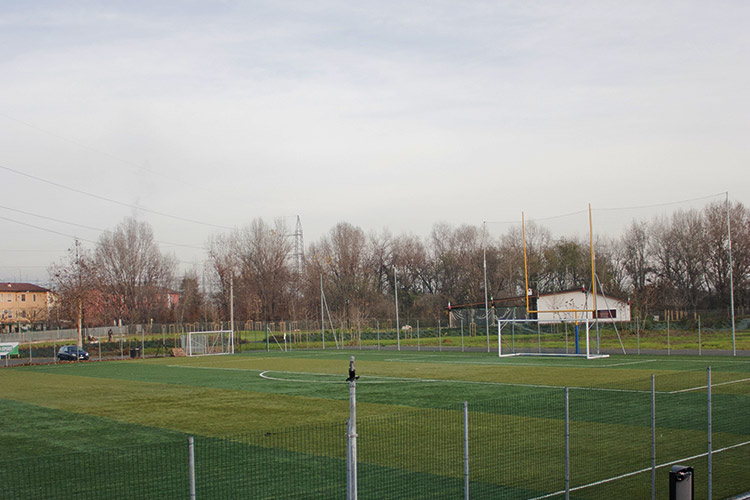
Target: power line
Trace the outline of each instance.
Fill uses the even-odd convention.
[[[592,212],[613,211],[620,211],[644,209],[655,208],[677,205],[691,202],[698,201],[724,196],[726,192],[716,194],[676,201],[650,205],[622,207],[596,208],[592,207]],[[526,219],[529,221],[541,221],[567,217],[575,215],[579,215],[588,211],[586,209],[561,215],[554,215],[540,218]],[[485,224],[516,224],[521,223],[521,220],[514,220],[510,221],[484,221]]]
[[[91,243],[96,244],[97,242],[80,237],[37,226],[30,224],[5,217],[0,216],[0,219],[26,226],[36,229],[84,241]],[[104,233],[113,233],[109,230],[99,229],[51,218],[30,213],[14,209],[8,209],[29,215],[79,227]],[[207,248],[191,245],[154,240],[155,242],[163,245],[189,248],[201,250],[205,251]],[[0,208],[8,208],[6,207],[0,206]]]
[[[91,240],[68,234],[42,227],[8,218],[0,216],[0,219],[15,223],[21,225],[33,228],[39,230],[51,233],[70,238],[77,239],[88,242],[89,243],[96,244],[96,242]]]
[[[222,229],[232,230],[233,228],[225,226],[203,222],[148,209],[101,196],[71,187],[52,181],[13,169],[0,164],[0,168],[13,173],[41,182],[100,200],[137,210],[173,219],[200,225]]]
[[[607,211],[632,210],[654,208],[676,205],[691,202],[704,200],[718,197],[719,196],[723,196],[727,193],[722,191],[722,193],[682,200],[657,204],[640,206],[621,207],[601,208],[592,208],[593,212],[600,211]]]

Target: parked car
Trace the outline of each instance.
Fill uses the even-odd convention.
[[[83,349],[73,345],[68,346],[62,346],[59,350],[57,354],[57,358],[61,361],[89,360],[89,353]]]

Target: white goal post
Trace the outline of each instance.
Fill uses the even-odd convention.
[[[571,357],[584,357],[587,359],[597,359],[610,357],[608,354],[604,354],[592,353],[590,347],[590,325],[587,317],[574,323],[577,325],[580,321],[584,325],[585,339],[580,339],[585,342],[584,352],[580,352],[578,345],[578,341],[576,341],[576,352],[570,354],[566,346],[566,352],[541,352],[541,343],[538,352],[515,352],[515,348],[512,352],[503,352],[502,345],[503,329],[509,325],[514,326],[532,324],[538,329],[539,323],[539,319],[509,319],[497,318],[498,352],[498,357],[529,356],[548,356]],[[578,326],[576,326],[576,337],[578,332]],[[556,323],[565,323],[561,320]]]
[[[189,332],[181,336],[181,343],[186,355],[191,356],[216,355],[225,354],[234,354],[234,338],[233,331],[229,330],[218,330],[216,331],[207,331]]]

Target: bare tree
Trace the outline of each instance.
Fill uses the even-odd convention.
[[[176,318],[179,323],[194,323],[200,321],[204,307],[205,300],[201,291],[198,276],[194,271],[189,271],[182,277],[179,288],[180,298],[176,313]]]
[[[255,219],[249,226],[237,234],[237,255],[240,268],[240,280],[253,297],[258,297],[260,308],[260,320],[277,320],[289,317],[295,274],[290,259],[293,249],[293,242],[289,237],[289,231],[282,219],[276,220],[274,226],[270,226],[260,219]]]
[[[710,292],[710,307],[722,307],[729,303],[730,283],[730,266],[728,246],[729,242],[727,215],[729,216],[732,233],[732,267],[735,289],[739,294],[739,304],[746,304],[748,280],[750,276],[750,214],[744,206],[738,203],[728,205],[722,202],[708,205],[703,211],[705,231],[701,234],[706,261],[706,282]]]
[[[698,211],[678,211],[670,219],[662,218],[655,223],[652,244],[656,265],[656,273],[663,295],[667,300],[665,305],[669,307],[689,307],[696,309],[700,300],[705,294],[705,256],[701,250],[704,227],[703,221]]]
[[[483,263],[482,230],[475,226],[464,225],[457,228],[452,227],[446,224],[436,224],[433,228],[430,237],[431,257],[433,262],[436,286],[442,295],[446,304],[450,300],[456,303],[467,303],[483,295]]]
[[[68,249],[66,257],[58,262],[52,264],[49,269],[52,290],[55,295],[55,307],[57,316],[60,320],[77,326],[78,334],[78,346],[82,347],[82,329],[86,318],[95,323],[101,321],[97,314],[101,311],[101,305],[96,303],[102,297],[96,286],[95,268],[91,252],[81,246],[77,239],[74,246]]]
[[[215,306],[214,311],[219,318],[229,318],[230,310],[230,287],[237,281],[237,288],[235,292],[235,301],[239,306],[237,313],[245,317],[256,316],[248,311],[250,301],[247,297],[250,293],[239,279],[239,251],[237,247],[239,238],[237,232],[227,235],[214,235],[208,242],[208,259],[206,266],[209,275],[210,295]]]
[[[348,223],[343,222],[338,224],[309,249],[308,267],[306,285],[310,298],[319,296],[320,286],[319,282],[321,275],[324,282],[324,289],[331,312],[340,321],[349,323],[369,317],[372,305],[378,298],[377,278],[373,269],[373,261],[365,234],[361,229]],[[308,299],[308,309],[315,310],[312,301]]]
[[[150,320],[163,318],[168,309],[167,292],[172,280],[176,264],[173,257],[162,254],[154,239],[152,230],[149,224],[128,217],[111,232],[104,233],[100,238],[95,253],[95,262],[96,270],[107,308],[113,319],[122,319],[131,323],[146,322]]]

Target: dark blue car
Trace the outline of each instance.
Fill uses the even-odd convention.
[[[83,349],[73,345],[68,346],[64,346],[60,348],[57,354],[57,358],[61,361],[89,360],[89,353]]]

